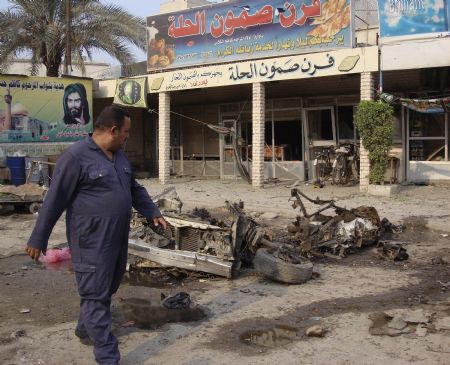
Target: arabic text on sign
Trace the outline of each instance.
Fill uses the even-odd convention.
[[[238,81],[244,79],[251,79],[260,77],[265,78],[270,80],[274,79],[276,75],[291,73],[293,73],[299,70],[303,73],[313,76],[319,70],[329,69],[335,65],[335,60],[333,56],[326,54],[327,63],[322,65],[313,63],[305,57],[304,61],[301,65],[298,63],[292,63],[291,59],[285,62],[283,66],[278,66],[276,61],[270,66],[262,62],[254,62],[249,64],[249,70],[241,71],[238,63],[237,65],[229,67],[230,75],[230,80]]]
[[[250,27],[260,26],[268,24],[273,24],[274,18],[274,7],[270,5],[265,5],[253,14],[249,14],[249,10],[243,9],[237,17],[230,9],[225,16],[216,13],[209,25],[209,32],[213,38],[219,38],[223,36],[232,36],[236,29],[246,29]],[[206,10],[195,12],[195,19],[184,18],[184,15],[180,15],[176,19],[174,15],[168,18],[170,25],[168,29],[168,35],[173,38],[204,35],[206,32]],[[309,18],[321,16],[321,0],[312,0],[312,4],[308,5],[303,3],[298,8],[293,4],[286,2],[285,5],[286,10],[278,14],[280,25],[284,28],[288,28],[295,25],[299,26],[303,26]]]

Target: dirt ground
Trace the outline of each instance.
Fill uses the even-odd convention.
[[[322,258],[314,261],[316,274],[313,280],[301,285],[286,285],[270,281],[251,269],[244,269],[234,281],[204,275],[147,277],[128,274],[113,301],[114,332],[119,338],[123,364],[167,364],[200,365],[237,363],[248,364],[380,364],[450,364],[450,330],[439,330],[434,324],[450,316],[450,286],[443,285],[450,282],[450,239],[449,186],[405,186],[400,194],[391,198],[378,198],[360,194],[357,187],[327,187],[319,189],[303,184],[297,187],[307,194],[324,198],[334,197],[340,206],[372,205],[393,223],[405,223],[406,230],[401,237],[407,244],[409,260],[400,262],[387,261],[376,258],[370,248],[343,259]],[[73,333],[78,315],[78,301],[74,277],[69,264],[46,268],[29,260],[22,252],[35,220],[33,215],[5,212],[0,218],[0,364],[71,364],[82,365],[94,363],[91,347],[80,343]],[[244,200],[246,210],[268,229],[283,227],[297,214],[287,202],[290,195],[289,183],[274,184],[263,189],[254,189],[242,182],[228,181],[177,181],[174,185],[185,205],[183,209],[221,206],[225,200]],[[396,337],[371,335],[369,315],[383,311],[420,309],[433,315],[426,335],[404,334]],[[177,315],[160,308],[161,295],[174,294],[181,291],[188,292],[196,306],[193,310]],[[51,238],[51,246],[65,243],[65,226],[61,218]],[[305,337],[305,329],[317,324],[327,330],[323,338]],[[153,195],[164,189],[154,180],[143,180],[144,184]],[[267,219],[267,212],[276,213],[279,217]]]

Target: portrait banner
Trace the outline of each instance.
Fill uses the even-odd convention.
[[[31,77],[12,75],[0,75],[0,143],[43,142],[66,142],[75,141],[83,138],[91,132],[93,124],[92,117],[92,80],[88,79]]]
[[[115,93],[114,100],[114,104],[130,107],[136,107],[147,108],[147,93],[146,88],[147,84],[147,80],[144,76],[144,78],[135,78],[123,79],[117,80]]]
[[[448,0],[378,0],[380,23],[380,37],[383,42],[396,41],[402,39],[427,38],[444,37],[449,35],[449,4]]]
[[[206,64],[222,63],[324,51],[351,47],[353,43],[352,9],[350,0],[277,0],[273,1],[261,0],[246,1],[236,0],[178,12],[147,17],[148,71],[168,69]]]

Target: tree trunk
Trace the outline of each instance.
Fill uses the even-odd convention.
[[[58,77],[59,75],[59,71],[61,63],[55,62],[54,62],[51,64],[46,65],[47,71],[47,76],[50,77]]]

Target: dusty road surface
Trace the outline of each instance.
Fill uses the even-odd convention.
[[[312,196],[335,197],[340,204],[349,208],[365,204],[375,206],[382,217],[387,217],[392,223],[405,223],[406,229],[402,236],[409,254],[408,261],[395,262],[377,259],[370,248],[343,259],[323,258],[314,260],[316,274],[312,280],[302,285],[286,285],[270,281],[249,268],[242,270],[237,278],[230,280],[199,274],[186,275],[175,271],[152,271],[145,274],[128,274],[113,301],[114,332],[119,338],[123,364],[276,364],[450,364],[450,238],[449,187],[405,187],[402,193],[392,198],[376,198],[359,194],[357,188],[326,187],[318,190],[302,184],[299,189]],[[69,264],[47,267],[33,263],[22,254],[25,242],[32,229],[35,217],[9,212],[0,217],[0,364],[74,364],[79,365],[94,364],[91,346],[80,343],[73,333],[78,315],[78,301],[73,273]],[[253,214],[268,230],[286,226],[296,213],[287,202],[291,190],[283,184],[256,190],[241,182],[199,181],[180,181],[174,185],[187,208],[221,206],[225,200],[245,201],[246,211]],[[418,315],[425,318],[412,325],[413,329],[392,337],[370,328],[374,314],[400,312],[410,316]],[[189,293],[195,308],[175,314],[160,307],[161,295],[174,294],[181,291]],[[51,241],[52,245],[64,243],[64,222],[61,218]],[[316,324],[326,332],[324,337],[307,337],[304,331]],[[154,180],[144,180],[144,185],[154,194],[164,189]],[[278,218],[264,219],[266,212],[277,213]],[[388,323],[385,327],[404,327]]]

